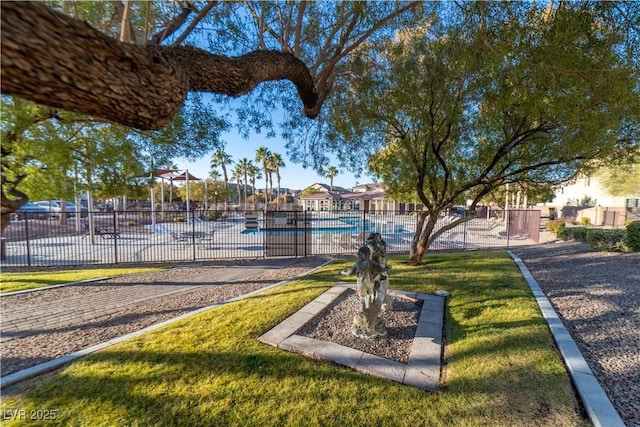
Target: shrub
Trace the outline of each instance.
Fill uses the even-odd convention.
[[[207,212],[208,220],[211,221],[215,221],[219,219],[222,215],[222,212],[220,211],[215,210],[213,211],[209,211]]]
[[[640,221],[634,221],[630,223],[626,226],[627,234],[627,244],[628,248],[632,251],[640,251]]]
[[[556,235],[558,238],[566,241],[571,239],[571,236],[570,229],[566,227],[562,227],[557,230]]]
[[[561,237],[559,233],[561,229],[565,228],[566,224],[564,220],[560,219],[556,220],[551,220],[547,222],[547,229],[551,232],[555,234],[559,237]]]
[[[586,217],[582,217],[580,221],[583,226],[587,226],[590,225],[590,218]]]
[[[571,239],[587,243],[587,237],[588,229],[583,227],[571,227],[566,229],[568,232],[567,239]]]
[[[626,242],[627,234],[625,230],[615,230],[589,229],[586,238],[587,242],[592,249],[603,251],[627,251],[627,246]]]

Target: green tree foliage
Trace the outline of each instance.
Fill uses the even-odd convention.
[[[138,131],[122,126],[103,123],[86,116],[38,106],[29,102],[2,96],[3,165],[2,186],[2,230],[8,223],[9,214],[29,199],[72,198],[75,191],[91,189],[99,197],[113,197],[125,194],[131,197],[144,196],[147,191],[145,178],[153,167],[178,157],[194,160],[213,149],[223,147],[219,134],[228,128],[228,120],[196,92],[189,95],[181,112],[166,126],[158,131]],[[140,43],[160,43],[173,36],[183,39],[191,33],[193,27],[184,23],[192,15],[191,23],[199,22],[201,18],[193,17],[189,6],[160,2],[76,2],[51,2],[50,5],[65,13],[90,22],[104,33],[114,37],[125,35],[123,39]]]
[[[348,59],[357,53],[364,43],[389,38],[397,29],[412,25],[415,16],[421,16],[425,3],[412,1],[384,2],[375,1],[269,2],[250,2],[240,4],[223,2],[205,19],[209,28],[199,33],[208,39],[210,51],[220,53],[234,52],[238,54],[256,48],[291,52],[309,66],[321,107],[331,111],[335,102],[333,96],[334,88],[351,75],[345,69]],[[242,134],[248,136],[250,131],[265,132],[270,137],[278,134],[287,141],[287,154],[293,162],[313,167],[321,173],[328,164],[329,158],[324,150],[324,123],[323,119],[312,121],[304,119],[300,113],[300,106],[291,84],[283,80],[263,83],[245,97],[240,98],[240,102],[235,110]],[[278,107],[284,118],[276,120],[273,107]]]
[[[462,218],[438,231],[434,230],[438,214],[451,205],[471,200],[471,210],[488,194],[506,183],[525,185],[560,183],[599,162],[621,161],[640,144],[640,96],[637,71],[621,52],[621,35],[615,27],[607,26],[598,12],[586,4],[550,6],[542,10],[529,3],[475,3],[464,10],[450,9],[446,20],[434,19],[425,23],[422,31],[406,31],[379,46],[373,45],[351,65],[353,77],[348,86],[334,92],[341,106],[331,111],[329,139],[340,141],[360,159],[370,158],[369,168],[386,183],[389,196],[402,200],[418,200],[427,208],[419,219],[411,249],[410,263],[419,264],[430,245],[441,233],[471,218]],[[378,49],[382,55],[372,55]]]
[[[170,125],[159,131],[138,131],[123,126],[97,122],[85,116],[39,107],[32,103],[8,97],[2,97],[2,128],[5,135],[12,133],[16,135],[16,142],[12,144],[9,138],[3,138],[3,147],[11,160],[3,168],[9,176],[25,175],[19,187],[30,199],[73,198],[74,191],[90,189],[102,197],[115,197],[126,193],[129,186],[136,186],[136,179],[147,176],[152,166],[165,163],[176,157],[196,159],[203,153],[221,145],[220,132],[226,128],[226,123],[209,114],[197,96]],[[25,127],[21,124],[30,116],[32,123]],[[43,111],[50,115],[45,120],[39,120]]]
[[[604,188],[613,196],[619,196],[640,195],[640,162],[627,165],[620,165],[616,167],[606,167],[598,170],[595,174],[601,181]]]

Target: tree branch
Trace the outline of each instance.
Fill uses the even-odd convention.
[[[185,30],[176,39],[172,44],[172,45],[176,46],[183,42],[186,38],[192,31],[197,25],[209,12],[217,3],[217,1],[208,1],[207,4],[198,14],[191,22]]]
[[[188,91],[202,91],[237,96],[247,93],[263,81],[288,79],[295,84],[307,117],[314,118],[319,114],[319,105],[312,78],[305,64],[290,54],[273,51],[257,51],[238,57],[219,56],[190,46],[142,46],[122,43],[101,33],[85,23],[55,11],[38,2],[0,2],[2,31],[1,46],[1,93],[24,98],[42,104],[90,115],[139,129],[158,129],[168,124],[181,108]]]
[[[266,44],[264,40],[264,35],[263,35],[265,31],[273,37],[279,42],[283,49],[288,49],[283,38],[270,26],[264,21],[264,13],[258,14],[256,10],[253,7],[250,2],[245,2],[247,9],[255,20],[259,23],[258,35],[259,39],[259,44],[261,48],[266,48]],[[263,13],[264,11],[265,4],[261,4]]]
[[[150,43],[159,45],[168,37],[179,29],[186,21],[189,16],[194,10],[188,7],[183,7],[181,13],[174,18],[163,30],[155,34],[150,41]],[[147,7],[151,7],[148,4]]]
[[[113,0],[112,3],[114,7],[116,16],[120,24],[120,31],[119,40],[123,42],[134,43],[136,42],[136,37],[131,24],[129,17],[130,9],[130,5],[128,0],[124,0],[126,4],[123,4],[121,0]]]
[[[302,50],[301,47],[301,37],[302,23],[307,3],[303,1],[299,3],[297,17],[296,22],[294,44],[294,52],[293,52],[295,56],[300,56]]]

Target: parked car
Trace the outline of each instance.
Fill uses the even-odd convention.
[[[39,201],[35,204],[46,209],[50,212],[52,216],[58,217],[62,211],[62,202],[59,200],[52,200],[48,201]],[[65,209],[67,217],[74,217],[77,210],[76,205],[71,202],[66,201],[65,204]],[[88,214],[88,209],[83,206],[80,207],[81,217],[86,217]]]
[[[49,210],[36,204],[31,202],[27,202],[27,203],[17,210],[13,215],[14,219],[22,220],[23,219],[50,219],[50,214]]]

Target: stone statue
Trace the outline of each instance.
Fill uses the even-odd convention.
[[[351,330],[354,335],[364,339],[373,339],[377,337],[386,335],[384,320],[379,316],[381,311],[390,308],[390,300],[386,294],[389,284],[387,271],[391,268],[386,264],[386,244],[379,233],[371,233],[363,245],[358,251],[358,259],[350,269],[340,272],[344,275],[357,275],[356,291],[360,299],[360,309],[354,318]]]

